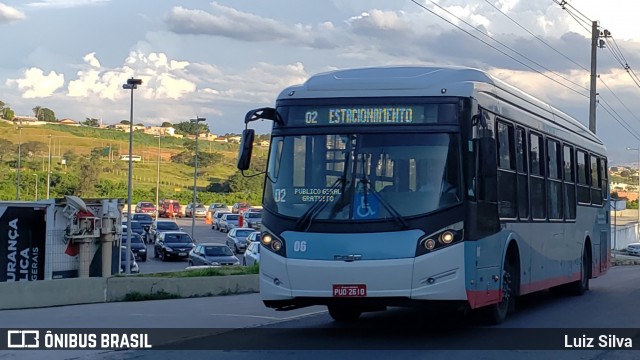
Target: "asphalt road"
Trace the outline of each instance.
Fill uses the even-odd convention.
[[[597,349],[588,350],[572,348],[560,351],[534,350],[525,345],[541,337],[562,345],[564,334],[609,334],[619,327],[628,330],[634,346],[640,349],[640,332],[638,328],[637,297],[640,292],[640,266],[613,267],[605,276],[592,280],[590,292],[580,297],[558,296],[543,292],[518,299],[518,309],[503,325],[487,327],[474,315],[465,317],[455,312],[433,307],[417,309],[391,309],[385,312],[367,313],[356,324],[344,325],[333,322],[324,307],[311,307],[283,313],[264,308],[258,294],[206,298],[79,305],[54,308],[0,311],[0,325],[9,328],[131,328],[172,328],[161,332],[155,349],[122,351],[46,351],[28,352],[13,350],[0,355],[0,359],[113,359],[166,360],[179,358],[200,359],[321,359],[333,358],[366,359],[557,359],[635,359],[640,357],[640,351]],[[160,350],[159,342],[173,340],[172,349],[210,349],[206,350]]]

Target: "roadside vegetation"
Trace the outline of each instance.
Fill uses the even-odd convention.
[[[172,272],[168,272],[132,275],[135,277],[155,277],[174,278],[193,277],[216,276],[245,275],[259,274],[259,265],[256,264],[252,266],[236,266],[230,267],[208,268],[195,269]]]
[[[20,200],[35,200],[37,187],[39,200],[46,197],[48,161],[51,153],[51,172],[50,195],[57,198],[72,195],[88,198],[112,198],[127,199],[128,161],[120,161],[120,155],[128,153],[128,133],[110,129],[101,129],[89,126],[78,127],[55,124],[22,128],[21,135],[15,124],[2,121],[0,125],[0,200],[16,200],[18,144],[20,143],[21,161]],[[235,169],[238,144],[199,140],[198,148],[197,197],[201,203],[222,202],[230,205],[239,201],[247,201],[253,204],[261,203],[263,176],[245,178]],[[160,156],[159,199],[172,198],[186,204],[192,201],[195,151],[195,141],[185,138],[161,137],[160,142]],[[140,132],[133,132],[133,154],[142,156],[142,161],[133,163],[133,195],[132,202],[149,201],[155,202],[158,167],[158,137]],[[266,164],[267,148],[256,147],[249,175],[263,171]],[[180,124],[172,124],[180,133],[194,130]],[[270,135],[260,135],[257,140],[268,140]]]

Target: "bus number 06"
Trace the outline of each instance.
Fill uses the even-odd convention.
[[[294,249],[294,252],[305,252],[306,250],[306,241],[295,241],[293,245]]]

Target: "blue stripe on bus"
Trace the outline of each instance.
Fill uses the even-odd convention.
[[[285,231],[281,235],[285,243],[288,258],[297,259],[320,260],[335,260],[335,256],[361,255],[361,260],[374,260],[408,258],[415,257],[417,241],[425,232],[415,229],[405,231],[361,234],[351,233],[313,233]]]

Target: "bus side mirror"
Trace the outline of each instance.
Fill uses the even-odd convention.
[[[249,169],[251,158],[252,152],[255,133],[254,129],[245,129],[242,133],[242,137],[239,149],[239,153],[237,165],[237,168],[242,171]]]

